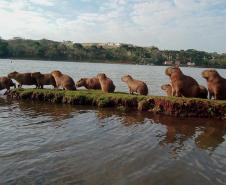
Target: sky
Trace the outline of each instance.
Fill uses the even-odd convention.
[[[28,39],[40,39],[44,38],[59,41],[70,41],[86,43],[109,42],[124,43],[128,43],[141,46],[155,46],[161,49],[172,49],[176,50],[187,49],[194,49],[212,52],[226,53],[226,0],[0,0],[0,36],[5,39],[9,39],[15,37],[20,37]]]

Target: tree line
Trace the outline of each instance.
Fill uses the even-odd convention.
[[[140,47],[128,44],[113,45],[89,44],[85,44],[75,43],[70,41],[60,42],[53,41],[44,39],[40,40],[36,40],[24,39],[16,37],[12,39],[6,40],[0,38],[0,58],[21,59],[28,59],[51,60],[80,61],[85,61],[96,62],[94,61],[109,62],[129,63],[138,64],[163,65],[165,61],[174,61],[172,62],[180,61],[180,65],[187,65],[188,62],[195,63],[196,66],[209,67],[217,67],[226,68],[226,54],[210,53],[202,51],[198,51],[193,49],[176,51],[174,50],[161,50],[156,47]]]

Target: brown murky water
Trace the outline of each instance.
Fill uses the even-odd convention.
[[[119,185],[191,185],[226,185],[226,121],[199,119],[183,119],[133,112],[122,112],[112,109],[95,109],[91,107],[75,107],[68,105],[56,105],[26,101],[12,101],[0,95],[0,185],[22,185],[26,184],[45,185]],[[36,71],[49,72],[55,69],[59,69],[70,75],[76,80],[82,77],[95,75],[100,72],[106,72],[114,81],[117,91],[127,91],[127,86],[120,81],[121,75],[129,73],[136,77],[145,81],[148,85],[150,94],[157,95],[164,95],[160,88],[161,84],[169,82],[164,73],[165,67],[155,66],[145,66],[106,64],[98,64],[42,61],[14,61],[0,60],[1,72],[0,77],[16,70],[22,72]],[[185,73],[196,78],[201,84],[205,85],[205,81],[201,78],[200,74],[203,69],[193,68],[182,68]],[[222,76],[226,77],[226,70],[218,70]]]
[[[5,98],[0,98],[0,136],[1,140],[0,147],[0,184],[6,185],[17,184],[21,185],[26,184],[80,184],[84,185],[95,184],[121,185],[172,184],[178,185],[195,184],[199,185],[218,184],[225,185],[226,179],[226,123],[222,121],[202,119],[183,119],[147,114],[136,112],[121,112],[110,109],[106,109],[98,110],[91,107],[73,107],[69,105],[54,105],[50,104],[25,101],[12,101]]]

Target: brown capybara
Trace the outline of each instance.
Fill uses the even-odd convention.
[[[13,72],[8,74],[8,78],[13,79],[14,79],[19,83],[18,87],[21,88],[23,84],[24,85],[36,85],[37,88],[37,83],[35,78],[33,77],[32,77],[31,73],[20,73],[15,71]]]
[[[31,74],[32,77],[36,79],[37,84],[38,88],[43,88],[44,85],[52,85],[55,89],[56,87],[56,83],[54,77],[53,78],[52,74],[43,74],[39,72],[35,72]]]
[[[181,96],[188,97],[199,97],[200,91],[199,85],[196,80],[189,76],[183,74],[179,67],[169,67],[165,70],[165,74],[169,76],[171,80],[172,88],[172,96],[183,97]]]
[[[10,89],[10,87],[14,86],[12,87],[16,88],[15,82],[14,84],[13,82],[10,78],[6,77],[0,77],[0,90],[7,89],[6,94]]]
[[[200,91],[198,96],[196,97],[199,98],[207,99],[208,92],[206,88],[204,86],[200,85],[199,84]],[[169,84],[165,84],[161,86],[161,89],[165,91],[167,95],[168,96],[172,96],[172,86]]]
[[[168,96],[172,96],[172,86],[169,84],[165,84],[161,86],[161,89],[165,91],[167,95]]]
[[[114,92],[115,88],[115,86],[112,80],[106,76],[107,75],[103,73],[99,73],[98,75],[97,73],[97,77],[100,83],[102,91],[106,93],[110,93]]]
[[[202,72],[202,77],[206,79],[207,80],[207,84],[209,93],[209,98],[211,99],[213,97],[217,100],[226,100],[226,79],[220,76],[220,75],[216,70],[212,69],[207,69]]]
[[[206,87],[201,85],[199,85],[200,89],[200,92],[198,97],[200,98],[207,99],[208,97],[208,91]]]
[[[52,71],[51,74],[54,78],[56,83],[56,87],[58,88],[62,87],[65,90],[76,90],[76,88],[74,80],[69,76],[65,74],[62,74],[60,71],[56,70],[57,71]]]
[[[146,84],[147,83],[145,83],[142,81],[133,79],[132,76],[128,75],[126,75],[122,77],[121,80],[127,84],[129,89],[129,93],[132,94],[135,92],[141,95],[147,95],[148,93],[148,88]]]
[[[101,86],[98,78],[96,77],[92,77],[94,78],[81,78],[78,82],[77,80],[76,87],[83,87],[83,86],[87,89],[101,89]]]

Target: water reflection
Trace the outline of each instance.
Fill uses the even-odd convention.
[[[141,185],[150,184],[189,184],[189,179],[194,178],[194,182],[200,185],[213,184],[222,184],[225,180],[225,153],[226,147],[225,143],[226,127],[225,122],[217,120],[167,117],[165,116],[120,109],[96,109],[93,107],[81,106],[61,105],[48,103],[24,101],[12,101],[5,98],[0,98],[0,136],[1,140],[0,147],[0,175],[1,183],[6,184],[88,184],[137,184]]]
[[[73,117],[73,113],[78,111],[79,110],[70,105],[65,104],[59,105],[61,104],[55,104],[39,102],[25,101],[19,101],[18,104],[19,109],[25,114],[31,118],[36,118],[42,116],[47,116],[53,119],[52,120],[52,121],[56,121],[65,120]]]
[[[194,142],[198,148],[206,150],[214,151],[219,145],[225,141],[224,137],[226,134],[226,122],[219,120],[210,119],[188,118],[179,118],[160,115],[155,115],[148,113],[143,113],[135,111],[121,112],[116,110],[108,109],[101,109],[103,110],[98,110],[96,114],[100,122],[105,123],[107,118],[115,117],[121,120],[119,121],[126,126],[129,126],[133,124],[143,124],[148,122],[151,123],[158,123],[164,126],[165,130],[166,130],[164,134],[160,136],[159,146],[170,146],[172,155],[176,155],[181,151],[183,151],[183,147],[185,146],[185,142],[187,142],[192,139],[195,138]]]

